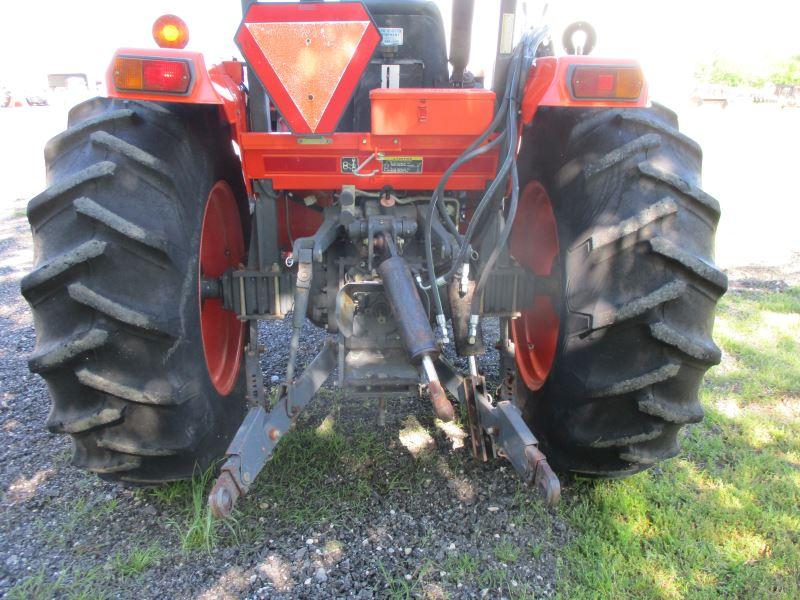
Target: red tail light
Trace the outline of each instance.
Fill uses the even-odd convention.
[[[644,79],[641,69],[636,66],[590,66],[582,65],[573,67],[571,78],[572,95],[577,99],[590,99],[621,100],[630,101],[638,99],[641,94],[644,83]]]
[[[183,94],[188,92],[191,82],[191,73],[188,61],[181,60],[154,58],[119,57],[115,60],[114,69],[114,84],[117,89],[123,91],[135,91]]]

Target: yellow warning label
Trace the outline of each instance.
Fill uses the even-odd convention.
[[[390,157],[383,157],[382,162],[382,173],[419,174],[423,173],[423,157],[417,156],[392,156]]]

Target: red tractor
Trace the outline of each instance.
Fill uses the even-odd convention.
[[[720,205],[700,188],[701,148],[678,130],[675,113],[649,102],[641,67],[633,60],[588,56],[595,39],[591,26],[578,22],[563,35],[568,55],[556,56],[546,27],[529,30],[514,44],[515,0],[502,0],[492,90],[466,70],[474,0],[455,0],[449,61],[441,14],[431,0],[256,4],[246,1],[236,40],[246,62],[228,61],[207,69],[202,54],[184,49],[189,32],[181,19],[167,14],[153,25],[158,49],[118,49],[107,72],[108,94],[72,108],[68,128],[45,146],[49,187],[27,205],[35,246],[35,269],[22,280],[22,292],[33,309],[37,337],[29,369],[45,377],[53,400],[47,428],[73,436],[74,464],[111,480],[148,484],[185,478],[225,457],[209,502],[216,515],[229,515],[303,408],[333,371],[346,397],[369,396],[385,400],[425,392],[441,420],[454,418],[453,399],[462,405],[475,458],[503,457],[551,503],[559,499],[559,482],[552,469],[596,478],[631,475],[677,453],[679,429],[704,417],[697,396],[705,371],[721,359],[711,336],[715,307],[728,282],[711,260]],[[259,363],[258,322],[291,314],[293,328],[284,378],[268,396]],[[297,359],[306,318],[330,334],[319,355],[300,374]],[[495,342],[501,357],[500,387],[489,389],[475,359]],[[441,352],[451,342],[468,367],[462,373]],[[500,339],[483,339],[483,320],[498,318]],[[585,40],[580,48],[571,43],[579,29]]]

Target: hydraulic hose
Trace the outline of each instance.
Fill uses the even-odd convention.
[[[504,94],[497,113],[489,126],[464,152],[443,175],[430,200],[425,232],[426,264],[436,312],[436,319],[441,329],[443,339],[447,342],[447,331],[438,283],[440,279],[445,282],[452,277],[467,257],[471,240],[485,211],[492,202],[509,174],[512,178],[508,218],[496,245],[484,266],[473,299],[472,319],[477,327],[477,310],[479,306],[481,293],[490,272],[508,239],[518,203],[519,189],[516,156],[518,97],[523,89],[525,76],[533,61],[536,50],[549,32],[545,27],[526,33],[515,50],[508,73]],[[507,151],[495,178],[478,204],[465,234],[461,236],[440,201],[446,184],[453,172],[468,161],[493,147],[503,141]],[[443,277],[436,277],[432,243],[432,219],[436,216],[437,208],[446,226],[460,243],[459,250],[452,258],[450,267]],[[496,139],[484,146],[480,145],[502,125],[505,119],[505,125]]]

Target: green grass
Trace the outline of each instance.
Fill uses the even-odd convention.
[[[425,459],[405,462],[400,468],[387,466],[393,451],[387,449],[377,435],[361,425],[346,424],[347,431],[343,431],[331,415],[317,426],[296,428],[286,435],[277,447],[275,454],[259,476],[242,509],[245,516],[251,520],[264,512],[263,507],[269,505],[271,513],[288,526],[324,522],[339,522],[348,517],[356,517],[370,509],[374,494],[382,495],[399,490],[410,490],[419,480],[420,466],[426,463]]]
[[[118,501],[115,497],[109,500],[89,502],[84,497],[79,497],[72,506],[65,506],[66,517],[63,523],[55,528],[45,523],[44,518],[36,519],[37,528],[41,531],[42,539],[49,545],[60,547],[70,547],[76,552],[80,552],[81,546],[73,547],[75,535],[83,528],[97,526],[101,526],[112,514],[118,508]]]
[[[8,591],[6,598],[10,600],[49,600],[56,598],[70,600],[101,600],[111,596],[106,590],[104,578],[98,567],[77,571],[72,571],[58,575],[55,579],[49,579],[44,568],[20,581]]]
[[[484,558],[465,553],[448,556],[439,566],[423,562],[409,577],[379,565],[388,597],[407,598],[425,594],[431,569],[447,572],[448,586],[463,582],[513,598],[534,596],[526,581],[513,581],[509,566],[539,560],[543,549],[553,546],[551,523],[558,517],[570,525],[566,544],[556,556],[560,595],[565,598],[796,598],[800,577],[800,289],[783,292],[738,292],[727,295],[720,306],[714,338],[724,351],[723,363],[709,373],[700,396],[708,415],[705,421],[684,430],[681,455],[633,478],[608,482],[577,481],[557,512],[549,511],[521,485],[509,507],[509,523],[521,528],[536,524],[547,533],[525,546],[500,538]],[[265,535],[264,518],[271,519],[269,535],[302,524],[347,522],[370,511],[375,495],[386,497],[393,493],[418,493],[424,482],[435,485],[468,458],[422,450],[410,461],[401,448],[391,448],[366,424],[341,423],[331,415],[318,425],[303,424],[285,436],[232,521],[215,521],[205,505],[213,477],[210,470],[188,481],[139,493],[170,508],[172,522],[184,551],[209,551],[220,545],[255,543]],[[10,598],[100,598],[111,583],[131,580],[164,557],[159,546],[143,546],[109,558],[107,572],[66,573],[58,576],[35,572],[10,591]],[[74,504],[58,538],[90,523],[96,524],[116,508],[115,500],[91,504],[81,500]],[[400,438],[424,448],[429,429],[409,419]]]
[[[24,578],[9,590],[7,597],[11,600],[49,600],[55,598],[65,598],[69,600],[97,600],[119,595],[119,582],[136,578],[167,555],[156,542],[144,547],[136,547],[125,553],[116,553],[109,558],[105,567],[95,566],[88,568],[70,568],[62,570],[55,578],[49,578],[47,572],[44,568]]]
[[[184,551],[203,550],[210,553],[222,540],[236,542],[239,534],[238,520],[235,516],[224,520],[215,519],[208,508],[207,498],[215,479],[215,468],[212,466],[202,472],[196,472],[191,480],[175,482],[158,488],[143,490],[143,494],[161,503],[172,506],[174,515],[169,521],[171,526],[177,531],[181,547]]]
[[[157,542],[144,547],[137,547],[126,554],[116,554],[111,558],[110,563],[112,572],[124,579],[138,576],[162,559],[167,555]]]
[[[511,564],[516,562],[520,556],[521,550],[519,546],[505,539],[494,547],[494,555],[497,560],[503,563]]]
[[[455,555],[449,556],[442,565],[441,569],[453,575],[457,581],[463,581],[471,579],[477,573],[481,563],[479,559],[471,554],[467,553],[462,553]]]
[[[424,561],[420,566],[407,576],[396,576],[391,574],[385,567],[382,562],[378,561],[378,569],[386,585],[385,596],[397,600],[410,600],[419,596],[418,589],[425,577],[431,570],[433,565],[428,561]]]
[[[210,469],[192,479],[138,492],[142,497],[166,506],[173,515],[169,522],[178,534],[183,551],[202,550],[210,551],[220,545],[256,543],[266,535],[263,523],[266,514],[279,527],[291,527],[325,522],[332,523],[364,514],[372,506],[374,495],[385,495],[395,491],[409,491],[421,483],[436,457],[425,455],[419,456],[414,460],[402,460],[400,465],[390,463],[399,451],[387,448],[385,442],[363,424],[340,424],[330,415],[314,427],[305,423],[291,431],[283,437],[273,457],[267,464],[231,519],[219,520],[213,518],[207,506],[207,497],[214,480],[214,471]]]
[[[682,454],[647,473],[616,482],[581,482],[574,487],[571,503],[560,508],[563,515],[576,532],[564,553],[560,587],[563,597],[711,598],[796,598],[800,592],[800,365],[800,288],[783,292],[735,292],[723,298],[715,329],[715,339],[724,351],[723,363],[710,372],[700,396],[708,416],[703,423],[689,428],[682,440]]]

